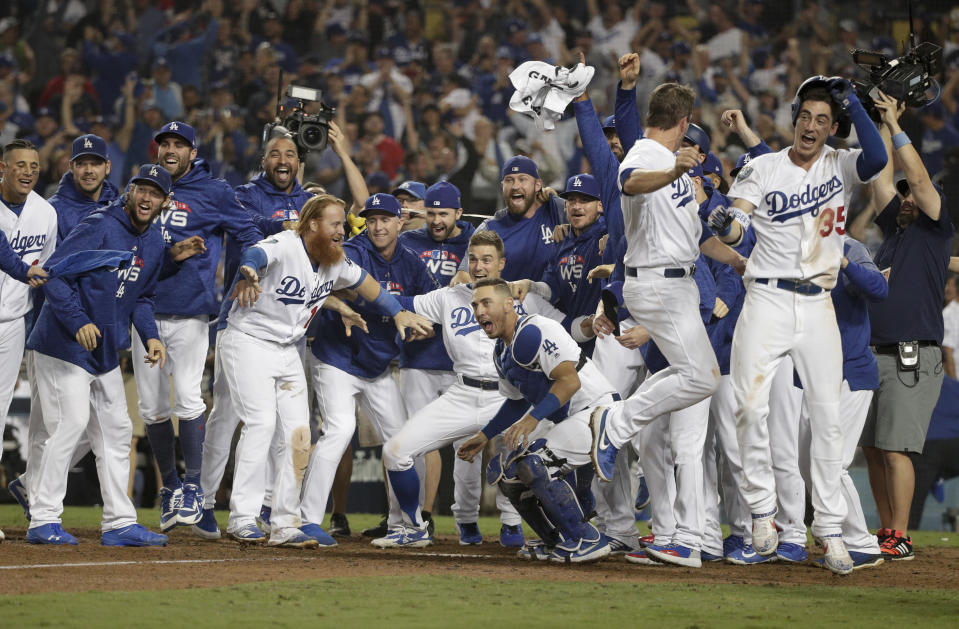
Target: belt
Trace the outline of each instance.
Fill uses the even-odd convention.
[[[761,284],[772,286],[788,291],[805,295],[816,295],[822,293],[825,289],[817,285],[807,282],[784,279],[777,279],[759,278],[754,282]]]
[[[461,376],[461,380],[464,385],[487,391],[494,390],[498,390],[499,386],[499,382],[497,381],[482,380],[476,379],[466,376]]]
[[[666,278],[681,278],[694,275],[696,270],[696,265],[694,264],[689,267],[652,268],[641,268],[625,266],[625,275],[632,277],[638,277],[638,270],[648,270],[660,273]]]
[[[878,354],[884,354],[895,355],[899,353],[899,343],[893,343],[891,344],[885,344],[873,346],[874,351]],[[939,347],[938,341],[924,340],[919,341],[915,341],[919,347]]]

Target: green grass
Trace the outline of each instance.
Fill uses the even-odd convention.
[[[395,577],[330,579],[305,582],[276,582],[170,592],[117,592],[0,596],[0,617],[5,627],[170,627],[171,618],[190,619],[189,627],[245,627],[265,624],[271,627],[447,627],[454,626],[555,627],[596,625],[622,627],[651,622],[658,627],[764,627],[800,623],[810,626],[895,626],[901,622],[925,627],[954,626],[959,592],[938,590],[902,591],[896,596],[877,588],[784,587],[780,588],[736,585],[692,586],[677,584],[615,584],[529,582],[460,577],[399,576]]]

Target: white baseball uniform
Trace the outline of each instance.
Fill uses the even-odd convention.
[[[753,514],[772,513],[777,501],[766,420],[773,375],[786,354],[791,355],[805,390],[812,428],[811,453],[812,500],[816,515],[812,533],[818,537],[839,533],[847,510],[841,494],[842,432],[838,414],[842,369],[841,341],[829,290],[836,284],[843,248],[841,236],[845,231],[845,212],[852,193],[851,183],[861,183],[855,166],[860,151],[836,150],[825,145],[819,157],[807,170],[792,163],[788,149],[754,158],[740,172],[728,196],[744,200],[756,207],[751,217],[757,240],[748,262],[745,277],[747,295],[732,342],[731,373],[737,403],[737,431],[746,483],[744,495]],[[793,282],[798,282],[803,293],[790,289]]]
[[[774,375],[770,393],[767,423],[770,436],[770,453],[776,486],[778,512],[775,521],[780,530],[779,541],[806,546],[805,506],[806,492],[800,469],[799,434],[803,391],[794,385],[794,365],[791,357],[785,356]]]

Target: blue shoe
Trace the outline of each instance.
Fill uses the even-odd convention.
[[[699,568],[702,564],[700,551],[679,544],[671,543],[664,545],[658,545],[654,544],[646,547],[646,554],[654,560],[686,567]]]
[[[945,481],[943,478],[939,478],[935,483],[931,489],[931,492],[936,501],[940,503],[943,503],[945,499]]]
[[[210,540],[220,539],[221,535],[214,513],[214,509],[203,509],[201,519],[191,527],[195,534],[203,539]]]
[[[776,554],[780,560],[792,563],[800,563],[808,560],[808,553],[804,546],[794,543],[784,542],[780,542],[776,550]]]
[[[504,524],[501,526],[500,539],[500,545],[509,548],[520,548],[524,546],[525,542],[525,537],[521,525],[510,525]]]
[[[639,477],[639,486],[634,507],[636,511],[641,511],[649,505],[650,501],[650,496],[645,478],[645,475]]]
[[[265,535],[255,524],[247,524],[247,525],[228,533],[232,537],[237,541],[248,544],[259,544],[265,542]]]
[[[706,563],[711,563],[722,562],[724,558],[724,555],[713,554],[706,551],[701,551],[700,556],[701,562]]]
[[[137,524],[132,524],[127,526],[107,531],[101,534],[101,545],[106,546],[129,546],[133,547],[156,546],[166,546],[169,538],[165,535],[154,533],[141,525]]]
[[[433,540],[426,528],[419,529],[402,525],[390,531],[385,537],[375,539],[371,542],[374,547],[381,548],[396,548],[400,547],[413,548],[427,547],[433,544]]]
[[[555,547],[549,557],[550,561],[558,563],[588,563],[598,561],[610,555],[611,549],[607,537],[590,525],[587,526],[592,530],[588,531],[589,539],[585,538],[575,540],[563,541]]]
[[[634,552],[640,549],[638,538],[624,539],[608,536],[608,542],[610,546],[610,555],[624,555],[631,552]]]
[[[178,514],[183,498],[182,488],[177,488],[175,491],[165,487],[160,488],[160,508],[161,512],[160,523],[161,532],[165,533],[178,525]]]
[[[26,542],[34,544],[61,545],[78,545],[77,539],[63,529],[59,523],[52,523],[28,529],[26,536]]]
[[[854,566],[854,570],[877,566],[884,563],[884,558],[881,553],[877,554],[873,554],[854,551],[849,551],[849,554],[853,561]]]
[[[182,494],[180,506],[177,512],[177,523],[184,525],[193,525],[199,522],[203,515],[203,509],[204,495],[201,489],[198,485],[191,483],[185,483],[182,487],[181,492]]]
[[[517,552],[517,558],[528,561],[548,561],[554,548],[546,546],[542,540],[536,539],[526,541],[523,545]]]
[[[734,535],[730,535],[723,540],[723,549],[724,557],[728,557],[733,552],[744,548],[745,546],[744,538],[742,536]]]
[[[613,477],[618,449],[609,442],[606,434],[609,416],[615,406],[600,406],[593,410],[590,419],[590,427],[592,435],[591,457],[597,476],[604,481],[610,481]]]
[[[271,527],[271,506],[263,505],[262,504],[260,513],[256,519],[257,525],[265,532],[269,532]]]
[[[319,525],[312,523],[309,523],[301,525],[300,529],[303,533],[317,541],[318,545],[322,547],[332,547],[338,545],[338,542]]]
[[[470,523],[457,523],[457,527],[459,531],[459,544],[464,546],[469,545],[480,545],[483,541],[482,535],[479,530],[476,522]]]
[[[21,478],[18,477],[8,483],[7,488],[9,492],[14,498],[23,510],[27,520],[31,520],[27,491],[22,482]]]
[[[268,546],[279,547],[304,548],[316,548],[319,544],[317,539],[298,528],[292,527],[277,529],[272,531],[268,542]]]
[[[734,550],[725,558],[728,563],[739,565],[750,565],[764,563],[776,562],[780,558],[775,553],[765,556],[757,554],[751,545],[745,545],[744,547]]]

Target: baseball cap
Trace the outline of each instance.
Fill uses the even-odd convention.
[[[164,195],[169,195],[172,184],[172,180],[170,174],[162,167],[156,164],[144,164],[140,169],[137,175],[130,179],[130,184],[142,181],[150,183],[160,188]]]
[[[427,192],[425,184],[415,181],[409,180],[403,182],[390,193],[395,196],[401,193],[405,193],[421,200],[425,199]]]
[[[581,194],[598,200],[601,199],[599,186],[594,176],[589,174],[578,174],[571,177],[567,180],[565,191],[558,195],[565,199],[571,194]]]
[[[430,187],[426,192],[425,201],[425,207],[431,207],[453,209],[462,209],[460,190],[456,186],[448,182],[438,182]]]
[[[86,155],[90,155],[98,157],[104,160],[108,160],[107,151],[107,146],[104,139],[94,134],[87,134],[77,137],[72,144],[72,152],[71,161],[75,160],[79,157]]]
[[[384,193],[376,193],[368,198],[359,214],[364,217],[373,212],[379,212],[399,217],[402,215],[402,208],[399,201],[392,195]]]
[[[700,151],[704,153],[708,153],[710,149],[710,142],[709,137],[701,127],[693,123],[690,123],[684,138],[693,144],[698,146]]]
[[[616,129],[615,119],[615,115],[611,115],[607,117],[602,121],[602,127],[604,130],[609,129]]]
[[[367,188],[376,188],[385,189],[390,186],[390,179],[388,175],[381,171],[376,171],[369,174],[366,178]]]
[[[38,119],[42,117],[47,117],[56,118],[52,110],[48,107],[40,107],[36,112],[34,118]]]
[[[519,155],[511,158],[505,162],[501,172],[501,179],[505,179],[506,176],[512,174],[526,174],[538,179],[540,179],[536,163],[531,158]]]
[[[723,169],[721,161],[716,155],[711,152],[708,152],[702,164],[702,170],[706,173],[712,173],[722,177],[723,175]]]
[[[169,68],[170,64],[166,58],[161,56],[154,60],[154,67],[165,67]]]
[[[688,170],[687,174],[691,177],[698,177],[702,178],[704,175],[703,169],[701,164],[697,164]]]
[[[730,172],[730,177],[735,178],[737,177],[739,172],[751,159],[750,153],[743,153],[738,157],[734,168]]]
[[[184,122],[178,121],[173,121],[164,125],[154,136],[154,140],[159,142],[162,136],[169,134],[177,136],[183,139],[192,147],[196,147],[195,138],[195,132],[193,127]]]

